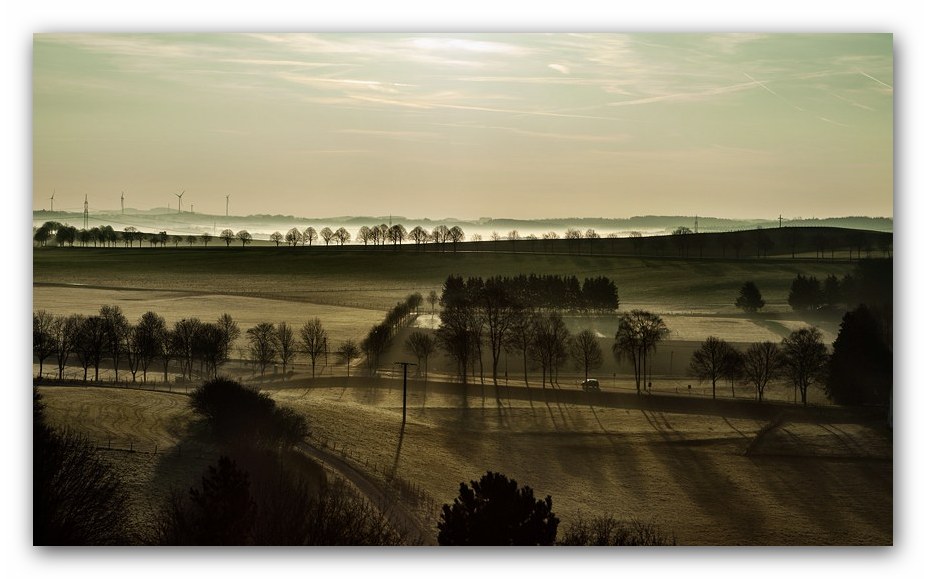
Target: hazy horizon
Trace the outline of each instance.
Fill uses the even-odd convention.
[[[365,33],[347,34],[35,34],[33,46],[33,210],[49,209],[53,193],[55,210],[82,211],[85,194],[92,211],[125,203],[138,208],[175,207],[181,190],[183,209],[224,216],[227,196],[232,215],[445,215],[470,220],[482,217],[536,219],[585,214],[609,218],[679,214],[751,219],[865,215],[893,217],[893,51],[891,34],[471,34]]]

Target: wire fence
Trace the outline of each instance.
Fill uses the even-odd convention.
[[[313,433],[309,436],[312,444],[326,452],[334,455],[368,476],[372,477],[381,484],[386,494],[387,501],[401,501],[428,527],[435,527],[437,520],[437,515],[442,504],[419,484],[397,475],[395,467],[380,462],[363,455],[357,448],[343,442],[330,439]]]

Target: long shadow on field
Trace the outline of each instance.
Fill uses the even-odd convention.
[[[397,445],[391,472],[390,478],[394,478],[396,474],[401,455],[401,451],[404,438],[405,430],[405,424],[403,421],[400,431]]]
[[[821,536],[826,544],[891,544],[893,540],[893,460],[863,457],[787,456],[771,456],[759,455],[748,457],[754,465],[765,472],[764,483],[772,500],[795,521],[803,521],[799,531],[818,541]],[[791,437],[788,446],[800,449],[806,442],[786,428],[781,428],[778,435]],[[830,433],[828,426],[843,434],[834,441],[851,449],[845,438],[852,437],[834,425],[820,425]]]
[[[731,544],[761,544],[767,540],[766,513],[754,495],[748,492],[726,471],[718,467],[712,457],[714,452],[726,452],[702,446],[695,449],[673,428],[664,414],[660,412],[644,410],[643,415],[664,442],[652,447],[653,454],[676,479],[676,486],[711,520],[711,526],[719,528],[719,534],[731,537]],[[729,457],[735,460],[739,457],[731,453]]]

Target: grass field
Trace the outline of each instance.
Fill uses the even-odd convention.
[[[228,311],[244,330],[262,321],[284,321],[297,328],[314,316],[321,318],[335,344],[350,337],[359,341],[387,310],[413,292],[438,291],[449,274],[484,277],[525,273],[575,275],[580,278],[604,275],[616,281],[621,301],[620,312],[640,307],[663,314],[674,340],[702,340],[711,334],[736,342],[779,340],[790,330],[805,324],[787,305],[787,293],[795,274],[844,276],[855,266],[848,262],[792,260],[715,260],[496,253],[436,253],[394,252],[390,250],[340,251],[332,248],[214,247],[210,248],[143,248],[139,249],[59,248],[36,249],[33,253],[33,308],[60,313],[94,314],[102,304],[119,304],[132,322],[148,309],[158,312],[171,322],[186,316],[211,321]],[[748,318],[732,306],[741,284],[750,279],[760,287],[767,304],[762,316]],[[566,317],[572,331],[588,327],[603,337],[612,337],[617,326],[614,316]],[[835,338],[836,322],[819,323],[828,342]],[[420,319],[423,326],[435,325],[427,314]]]
[[[561,394],[544,396],[535,373],[532,388],[501,389],[499,403],[490,385],[471,384],[464,396],[459,384],[445,381],[411,385],[408,424],[401,430],[401,381],[366,379],[358,366],[346,382],[342,365],[329,366],[317,382],[308,381],[303,358],[287,383],[276,374],[260,382],[280,402],[308,416],[315,441],[333,441],[365,464],[391,468],[400,477],[420,485],[438,504],[453,500],[460,482],[476,479],[487,470],[498,470],[554,499],[554,511],[566,522],[580,513],[605,512],[655,522],[676,535],[680,544],[765,545],[892,544],[893,468],[891,434],[876,421],[859,419],[822,406],[806,411],[784,403],[793,397],[785,385],[775,384],[768,394],[774,405],[760,409],[740,400],[709,401],[710,387],[686,376],[688,359],[700,341],[712,334],[738,344],[766,339],[776,341],[807,322],[789,310],[785,298],[794,275],[841,276],[852,271],[854,262],[798,259],[689,259],[496,253],[428,253],[270,247],[214,248],[48,248],[33,251],[33,310],[93,314],[104,304],[119,304],[132,322],[149,309],[171,321],[192,315],[210,322],[227,311],[243,330],[261,321],[285,321],[297,327],[314,316],[321,318],[333,341],[361,337],[396,303],[412,292],[438,291],[448,274],[483,277],[525,273],[612,277],[620,290],[621,312],[641,307],[661,314],[672,333],[653,358],[654,400],[677,401],[641,407],[628,379],[629,366],[610,357],[616,316],[566,316],[570,330],[594,329],[606,355],[598,374],[609,403],[589,404],[575,387],[578,370],[563,369]],[[201,441],[182,394],[113,388],[42,387],[51,423],[83,432],[97,442],[133,488],[137,517],[145,518],[170,487],[189,485],[216,456],[216,449]],[[768,305],[761,316],[746,316],[732,306],[740,286],[749,279],[758,285]],[[403,357],[404,329],[384,358],[386,367]],[[439,355],[432,360],[430,370],[448,380],[453,365]],[[521,382],[521,360],[513,358],[507,366],[512,384]],[[818,322],[828,343],[835,339],[838,321]],[[435,327],[425,303],[417,326]],[[254,379],[251,369],[234,363],[238,378]],[[816,387],[809,393],[812,404],[826,402]],[[718,394],[727,399],[731,389],[718,383]],[[748,389],[737,389],[737,398],[752,396]]]
[[[486,470],[496,470],[534,488],[536,494],[553,496],[554,511],[566,523],[577,515],[603,512],[655,522],[676,535],[680,544],[717,545],[892,544],[892,446],[885,428],[847,413],[809,413],[784,407],[758,408],[738,403],[709,406],[710,402],[645,407],[634,401],[594,404],[562,396],[546,396],[536,387],[529,397],[500,390],[501,404],[490,387],[470,386],[466,397],[457,385],[414,385],[409,392],[407,425],[401,428],[401,382],[354,379],[328,381],[326,387],[270,389],[276,401],[308,416],[315,440],[335,441],[359,462],[393,468],[397,476],[416,482],[439,503],[452,501],[461,482],[479,478]],[[123,452],[125,470],[134,472],[133,488],[143,496],[160,496],[167,485],[182,484],[181,465],[194,477],[210,455],[178,462],[175,445],[190,438],[191,416],[182,403],[183,395],[100,388],[42,388],[51,423],[82,431],[93,437],[129,437],[168,444],[160,455]],[[769,416],[784,415],[775,428],[762,433]]]

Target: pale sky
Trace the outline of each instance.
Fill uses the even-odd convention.
[[[893,59],[891,34],[422,34],[418,33],[264,34],[38,34],[33,39],[33,209],[48,209],[53,191],[55,210],[81,211],[86,193],[92,210],[118,209],[122,191],[130,208],[175,207],[181,189],[185,211],[192,202],[197,213],[224,214],[227,194],[232,215],[264,213],[314,217],[396,214],[411,217],[623,217],[654,214],[755,218],[893,215]]]

